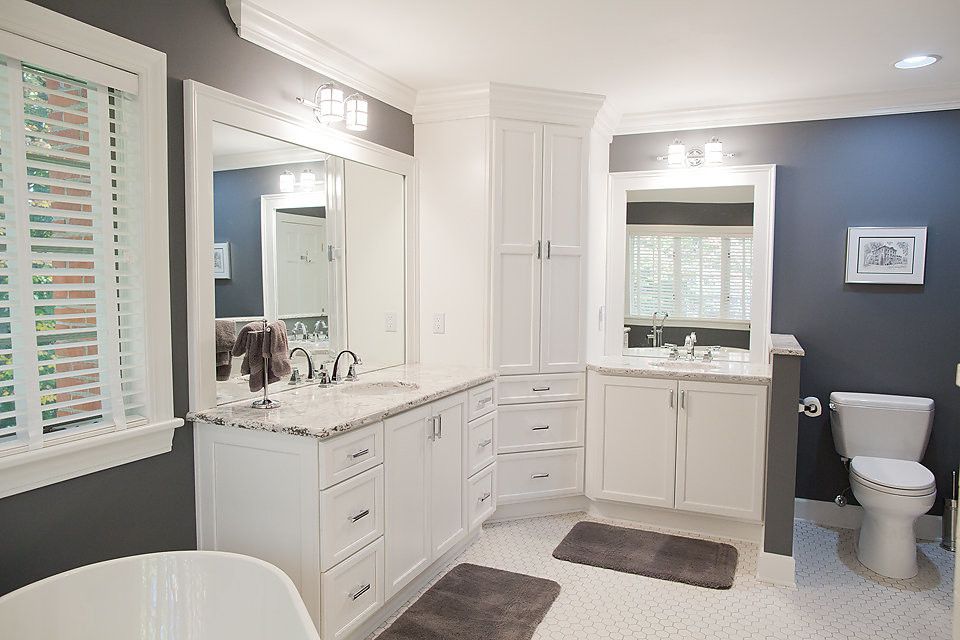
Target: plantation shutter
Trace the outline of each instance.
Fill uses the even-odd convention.
[[[136,87],[128,73],[27,40],[20,48],[35,57],[29,62],[0,54],[0,212],[3,226],[0,253],[0,365],[0,446],[12,438],[33,448],[63,440],[131,426],[146,421],[142,264],[141,203]],[[0,51],[8,50],[6,40],[0,40]]]

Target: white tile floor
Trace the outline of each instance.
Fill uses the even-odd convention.
[[[727,540],[739,549],[739,564],[733,589],[716,591],[560,561],[551,556],[552,551],[575,523],[588,517],[582,513],[487,525],[480,539],[450,565],[467,562],[553,579],[562,585],[560,594],[534,635],[534,640],[609,638],[613,640],[652,639],[784,639],[845,639],[948,640],[950,632],[954,556],[932,543],[920,544],[920,574],[912,580],[898,582],[881,577],[860,566],[854,554],[855,531],[825,528],[798,520],[795,532],[795,556],[797,564],[797,588],[776,587],[756,581],[757,545]],[[624,526],[629,523],[601,520]]]

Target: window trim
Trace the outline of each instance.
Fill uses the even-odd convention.
[[[143,231],[150,242],[144,243],[144,274],[145,302],[144,319],[147,389],[150,409],[147,424],[107,433],[92,431],[85,437],[71,438],[32,450],[26,443],[0,449],[0,498],[96,471],[171,451],[174,428],[182,426],[183,420],[174,416],[171,352],[168,204],[166,54],[22,0],[9,0],[0,17],[0,30],[23,38],[126,71],[139,77],[138,98],[142,125],[141,140],[143,175]],[[30,61],[28,51],[23,55]]]

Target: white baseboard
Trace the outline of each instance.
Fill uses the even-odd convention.
[[[588,512],[594,516],[626,521],[674,531],[682,533],[691,533],[744,541],[762,544],[763,534],[763,523],[736,520],[722,517],[679,510],[600,500],[590,500]]]
[[[791,556],[786,556],[765,552],[761,552],[758,557],[757,574],[758,580],[776,585],[796,587],[795,574],[795,559]]]
[[[795,503],[795,518],[826,526],[851,529],[859,529],[863,515],[863,508],[858,505],[847,505],[841,508],[833,502],[796,498]],[[940,516],[925,514],[919,518],[916,524],[915,532],[918,539],[926,541],[940,541],[942,533],[942,520]]]
[[[580,495],[506,504],[498,505],[497,509],[491,517],[488,522],[501,522],[561,514],[587,511],[589,500],[584,496]]]

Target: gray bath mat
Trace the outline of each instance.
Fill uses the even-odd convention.
[[[427,591],[386,630],[376,640],[529,640],[560,591],[560,586],[554,581],[471,564],[460,564],[450,571]]]
[[[733,583],[738,557],[737,549],[730,545],[709,541],[584,521],[577,523],[554,551],[553,556],[557,559],[698,586],[716,589],[729,589]]]

